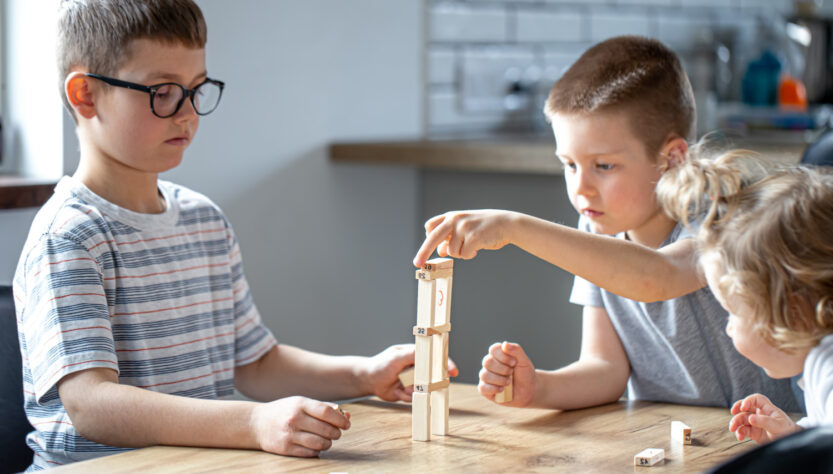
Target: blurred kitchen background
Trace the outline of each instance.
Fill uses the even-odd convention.
[[[427,53],[427,129],[429,136],[455,136],[463,132],[550,134],[541,110],[552,83],[591,45],[611,37],[628,34],[654,37],[673,48],[682,59],[696,94],[700,133],[722,128],[755,139],[773,138],[772,133],[757,134],[761,128],[815,131],[827,123],[827,107],[805,107],[831,102],[833,95],[829,48],[833,45],[827,16],[833,9],[821,1],[747,0],[631,0],[576,2],[552,1],[485,1],[460,0],[430,2],[426,43]],[[806,141],[805,133],[778,134],[777,143]],[[781,109],[777,108],[779,87],[784,88]],[[804,90],[803,100],[790,93],[796,88]]]
[[[718,130],[731,140],[796,161],[804,147],[828,126],[827,104],[833,100],[830,63],[832,2],[772,0],[546,0],[279,0],[198,0],[208,21],[208,73],[228,84],[219,110],[201,120],[201,128],[180,167],[162,176],[207,194],[226,211],[241,240],[246,273],[263,317],[281,342],[330,353],[372,354],[395,342],[413,342],[417,287],[411,260],[423,238],[422,222],[439,212],[467,208],[507,208],[574,226],[578,216],[569,205],[549,129],[540,110],[550,86],[589,45],[614,35],[635,34],[656,37],[680,53],[697,96],[700,132]],[[573,277],[512,247],[455,263],[450,354],[463,369],[459,381],[476,382],[480,360],[492,342],[509,340],[521,343],[539,368],[557,368],[578,358],[581,310],[567,302]],[[50,34],[54,19],[38,1],[2,1],[4,155],[0,170],[54,180],[76,168],[78,155],[71,119],[63,112],[56,92]],[[35,208],[0,210],[0,284],[9,284]]]

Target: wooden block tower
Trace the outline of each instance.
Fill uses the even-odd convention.
[[[451,297],[453,274],[453,260],[448,258],[437,258],[429,261],[420,269],[415,272],[418,285],[417,325],[412,329],[415,336],[415,356],[414,389],[412,404],[412,439],[419,441],[430,441],[430,434],[445,435],[448,431],[449,399],[448,353]]]

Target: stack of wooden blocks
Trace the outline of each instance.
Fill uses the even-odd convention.
[[[412,402],[412,440],[429,441],[431,434],[444,435],[448,433],[449,397],[448,355],[450,324],[450,311],[453,274],[453,259],[430,259],[422,268],[416,271],[418,286],[417,324],[413,329],[415,340],[414,390]]]

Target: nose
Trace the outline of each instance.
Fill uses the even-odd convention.
[[[200,117],[196,112],[191,96],[186,96],[180,108],[177,112],[174,117],[176,121],[181,121],[194,119]]]
[[[573,181],[574,191],[576,195],[585,196],[591,196],[595,194],[595,186],[592,179],[591,173],[584,170],[580,167],[577,167],[573,175]]]

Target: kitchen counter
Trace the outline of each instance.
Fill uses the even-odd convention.
[[[376,141],[330,144],[330,157],[335,162],[371,163],[411,166],[427,169],[440,169],[461,171],[523,173],[546,175],[563,175],[563,166],[554,155],[555,147],[552,138],[507,138],[490,138],[439,140],[420,139],[396,141]],[[804,145],[741,144],[737,146],[751,149],[779,164],[791,165],[798,163],[803,152]]]
[[[556,175],[563,174],[563,168],[560,162],[554,155],[554,144],[552,139],[523,139],[502,138],[496,139],[440,140],[418,140],[339,143],[330,144],[330,156],[334,162],[352,162],[386,164],[413,166],[429,169],[439,169],[465,171],[526,173]]]

